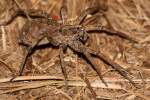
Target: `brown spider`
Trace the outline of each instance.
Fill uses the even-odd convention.
[[[105,62],[118,72],[119,74],[129,81],[134,85],[134,82],[128,76],[129,73],[123,68],[112,60],[100,52],[94,50],[84,45],[85,43],[88,39],[89,35],[88,33],[90,33],[94,31],[100,32],[104,32],[107,34],[116,35],[125,38],[129,40],[135,41],[134,39],[127,35],[123,33],[113,30],[108,29],[104,27],[93,27],[95,26],[87,27],[82,25],[83,22],[87,15],[90,14],[92,15],[100,11],[98,7],[89,8],[82,12],[78,17],[74,25],[71,25],[67,23],[67,9],[65,6],[60,9],[60,11],[61,23],[60,23],[49,16],[46,12],[39,10],[32,10],[34,9],[26,10],[17,10],[6,20],[2,22],[0,22],[0,25],[6,25],[11,22],[14,18],[20,15],[23,16],[27,17],[27,15],[30,19],[24,26],[19,36],[19,43],[28,47],[27,49],[27,53],[26,53],[20,66],[19,76],[21,76],[26,63],[27,59],[32,53],[35,48],[35,47],[46,44],[49,44],[55,47],[59,47],[59,55],[61,64],[61,68],[65,78],[66,81],[67,79],[67,75],[64,60],[63,58],[64,52],[68,47],[79,55],[83,55],[85,59],[92,67],[97,73],[99,77],[105,85],[106,86],[108,85],[107,84],[104,80],[101,74],[99,66],[96,66],[95,62],[93,62],[93,55],[99,58]]]

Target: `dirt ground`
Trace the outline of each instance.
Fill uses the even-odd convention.
[[[68,9],[68,20],[72,25],[74,20],[86,9],[97,5],[100,6],[100,10],[106,15],[104,17],[101,13],[94,15],[90,15],[86,17],[94,19],[89,21],[83,25],[92,25],[103,26],[123,32],[132,37],[139,42],[135,43],[133,42],[115,35],[109,35],[105,33],[96,33],[90,34],[90,37],[86,44],[87,46],[92,48],[95,50],[100,51],[109,58],[111,59],[129,72],[132,79],[136,84],[139,88],[136,88],[127,80],[111,67],[98,58],[94,58],[93,60],[100,68],[103,76],[105,80],[109,87],[107,87],[102,83],[97,74],[88,63],[84,60],[82,56],[78,56],[68,48],[64,58],[66,65],[68,77],[68,89],[66,90],[63,76],[60,65],[59,52],[58,48],[52,48],[51,46],[47,46],[43,48],[39,48],[29,57],[24,70],[23,76],[19,76],[15,78],[13,82],[10,82],[11,78],[18,75],[19,70],[19,66],[23,58],[26,51],[25,47],[18,44],[18,36],[23,26],[28,19],[23,17],[18,17],[5,26],[0,26],[0,100],[92,100],[93,96],[91,92],[82,79],[78,74],[83,73],[85,78],[89,79],[91,85],[96,95],[97,100],[150,100],[150,34],[149,29],[150,31],[150,0],[66,0]],[[65,0],[0,0],[0,23],[11,15],[10,9],[12,8],[15,1],[17,1],[22,9],[40,9],[46,11],[49,15],[59,19],[60,8]]]

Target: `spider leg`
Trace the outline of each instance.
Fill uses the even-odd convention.
[[[29,16],[29,17],[38,18],[49,18],[49,14],[46,12],[42,10],[36,9],[29,9],[28,8],[27,13]],[[18,14],[22,15],[21,14],[24,16],[26,16],[25,12],[23,10],[19,10],[21,11],[18,11]]]
[[[7,25],[11,23],[16,17],[20,16],[27,17],[29,20],[30,18],[28,17],[35,18],[44,18],[49,19],[50,18],[48,14],[45,12],[41,10],[30,9],[26,10],[17,10],[19,9],[11,11],[9,12],[8,10],[9,14],[9,16],[7,13],[7,17],[1,20],[0,21],[0,26],[3,25]]]
[[[112,68],[116,70],[119,74],[129,81],[134,87],[137,87],[130,77],[128,77],[129,73],[122,67],[118,64],[116,63],[112,60],[104,55],[100,52],[97,52],[91,49],[87,48],[89,53],[95,55],[96,56],[105,62],[109,65],[111,65]]]
[[[99,77],[106,87],[108,87],[108,86],[104,79],[103,78],[102,73],[101,75],[100,68],[95,64],[97,63],[93,62],[93,60],[90,54],[88,53],[84,53],[84,54],[86,58],[86,60],[87,58],[93,68],[97,73]]]
[[[102,76],[101,71],[100,73],[100,68],[97,66],[95,62],[93,62],[93,58],[91,57],[90,53],[86,52],[82,53],[84,54],[86,58],[90,63],[95,71],[96,71],[99,76],[99,77],[102,81],[106,87],[108,87],[107,83],[105,81]]]
[[[60,15],[62,23],[65,24],[67,23],[67,7],[66,6],[62,6],[60,10]]]
[[[125,32],[117,31],[118,30],[111,29],[101,26],[92,26],[88,27],[85,27],[85,29],[88,33],[95,32],[105,32],[106,34],[113,35],[117,35],[118,36],[126,39],[132,41],[136,43],[138,43],[138,40],[131,36],[126,34]]]
[[[68,86],[67,77],[68,79],[67,74],[64,60],[64,51],[62,50],[64,50],[63,46],[60,46],[60,55],[59,53],[61,67],[62,71],[63,74],[65,79],[65,84],[67,90],[68,88]]]
[[[93,62],[92,56],[90,54],[87,50],[85,46],[79,41],[76,41],[76,42],[69,44],[69,47],[74,51],[82,54],[86,57],[86,61],[90,62],[89,63],[96,72],[101,80],[104,84],[107,88],[108,86],[106,82],[105,82],[100,71],[100,68],[95,64],[97,63]]]
[[[21,76],[23,72],[27,59],[32,53],[34,49],[43,38],[42,38],[38,40],[32,44],[32,45],[28,47],[27,52],[25,55],[25,56],[22,61],[21,66],[20,64],[19,76]]]
[[[91,7],[93,8],[89,8],[87,9],[79,15],[79,16],[76,20],[75,24],[78,25],[79,25],[83,22],[87,15],[92,14],[90,15],[97,13],[99,11],[99,7]]]

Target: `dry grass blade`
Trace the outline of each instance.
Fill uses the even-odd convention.
[[[6,51],[7,50],[6,39],[6,32],[4,26],[1,26],[2,36],[2,45],[3,51]]]
[[[35,81],[44,80],[42,81],[47,80],[52,80],[52,81],[54,80],[59,81],[63,81],[64,78],[63,77],[51,76],[18,76],[20,77],[16,77],[13,81],[15,82],[20,81],[30,81],[30,80]],[[116,83],[123,82],[121,83],[128,82],[128,81],[123,79],[119,79],[105,78],[105,79],[108,84],[108,88],[115,89],[122,89],[122,86],[118,84],[114,84]],[[70,84],[68,85],[73,86],[71,85],[75,86],[76,84],[74,83],[77,83],[77,86],[85,86],[85,84],[81,85],[80,83],[83,83],[79,77],[78,78],[76,77],[70,77],[72,78],[68,78]],[[92,88],[93,87],[106,88],[104,84],[99,80],[95,80],[95,81],[91,83]],[[11,82],[9,81],[13,78],[11,76],[10,78],[6,78],[0,79],[0,83],[4,83]],[[140,83],[143,81],[140,79],[139,79],[132,80],[136,83]],[[148,79],[144,81],[148,84],[149,82],[150,84],[150,80]]]
[[[23,86],[12,89],[9,89],[5,91],[1,92],[0,93],[1,94],[13,92],[22,90],[31,89],[37,88],[49,85],[52,85],[56,83],[56,81],[50,81],[46,82],[37,82],[24,85]],[[59,84],[58,80],[57,83]],[[61,83],[62,83],[62,82],[61,81]]]
[[[60,86],[65,85],[63,81],[63,78],[62,77],[48,76],[22,76],[17,78],[16,77],[15,81],[20,80],[20,81],[23,80],[21,81],[25,80],[23,81],[31,80],[37,80],[38,82],[35,81],[29,82],[24,83],[24,81],[21,86],[21,83],[19,83],[18,86],[16,82],[12,83],[14,85],[7,85],[7,83],[3,84],[1,83],[0,89],[2,89],[5,91],[1,91],[0,94],[3,94],[17,91],[31,89],[43,87],[51,85],[49,86]],[[121,80],[116,79],[118,80],[112,79],[105,79],[108,84],[108,88],[106,89],[113,89],[124,90],[126,91],[121,85],[115,83],[118,82],[122,82],[120,81],[124,82],[126,80],[123,80],[119,79]],[[69,88],[71,86],[85,87],[86,85],[85,83],[80,80],[80,77],[79,80],[76,80],[76,77],[69,80],[68,78],[68,84]],[[103,83],[99,80],[95,80],[95,81],[91,83],[91,88],[106,88]],[[132,94],[145,99],[146,100],[148,100],[147,97],[141,94],[132,92],[129,89],[127,92],[131,93]],[[3,82],[7,80],[12,79],[10,78],[8,79],[2,79],[1,82]],[[132,80],[137,82],[139,83],[142,81],[140,80]],[[45,79],[49,79],[51,81],[44,81]],[[146,80],[147,83],[150,83],[150,80]],[[39,80],[43,80],[43,81],[39,81]],[[7,90],[4,90],[5,89]]]
[[[91,85],[89,81],[84,75],[83,73],[80,73],[79,77],[80,76],[83,81],[84,79],[84,81],[86,84],[88,88],[91,92],[94,99],[95,100],[97,100],[96,97],[97,96],[95,92],[91,86]]]
[[[137,93],[133,91],[124,89],[125,91],[131,94],[139,97],[145,100],[149,100],[149,97],[146,96],[140,93]]]

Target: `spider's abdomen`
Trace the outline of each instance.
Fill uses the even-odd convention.
[[[30,22],[26,23],[23,27],[22,31],[19,35],[19,37],[20,41],[25,42],[29,44],[31,44],[35,41],[43,36],[43,34],[40,29],[41,29],[41,25],[35,22]]]
[[[57,29],[56,30],[55,26],[47,24],[48,23],[44,23],[35,21],[31,21],[27,23],[26,23],[23,28],[21,34],[19,34],[19,39],[20,41],[25,43],[29,45],[30,45],[34,42],[42,38],[43,37],[47,37],[48,34],[54,35],[53,34]],[[48,42],[47,40],[46,42]]]

